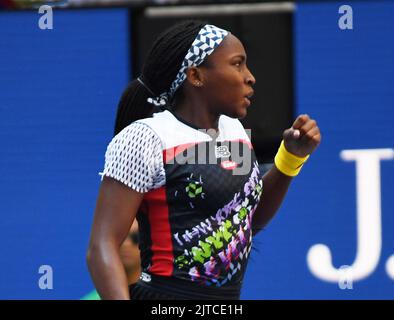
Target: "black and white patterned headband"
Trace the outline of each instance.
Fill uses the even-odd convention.
[[[185,81],[187,68],[194,66],[199,66],[218,46],[229,33],[230,32],[212,25],[205,25],[199,32],[188,51],[181,65],[181,67],[175,79],[171,85],[169,91],[163,93],[156,97],[151,97],[147,99],[148,102],[158,106],[159,105],[163,106],[171,99],[181,84]],[[137,80],[141,82],[145,86],[139,78]],[[148,88],[151,93],[152,91]]]

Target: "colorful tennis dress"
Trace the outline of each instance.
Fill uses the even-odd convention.
[[[159,292],[177,297],[201,299],[238,299],[252,243],[252,217],[263,191],[262,176],[249,137],[239,120],[222,115],[219,119],[217,136],[199,129],[177,117],[170,110],[155,113],[152,118],[143,119],[132,123],[113,138],[106,151],[103,175],[116,179],[133,189],[144,194],[143,202],[137,215],[140,233],[140,247],[143,273],[137,285]]]

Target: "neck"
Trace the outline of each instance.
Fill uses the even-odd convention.
[[[218,130],[218,122],[220,115],[212,112],[209,107],[198,99],[182,99],[180,102],[176,101],[175,105],[172,111],[179,117],[188,122],[194,125],[195,127],[208,130],[209,129],[213,129]]]

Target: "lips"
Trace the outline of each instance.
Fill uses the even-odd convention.
[[[250,98],[254,95],[254,91],[253,90],[247,94],[244,98],[244,99],[249,106],[251,103],[250,99],[252,99]]]
[[[253,90],[249,92],[245,97],[249,99],[250,101],[250,98],[254,95],[254,91]]]

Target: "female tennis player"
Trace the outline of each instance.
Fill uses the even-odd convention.
[[[87,258],[89,270],[97,290],[103,299],[239,299],[253,238],[271,219],[279,209],[292,180],[300,171],[304,163],[321,142],[321,133],[315,121],[305,114],[297,117],[291,127],[283,132],[283,138],[271,169],[263,175],[260,171],[249,136],[238,119],[245,116],[250,105],[255,79],[247,66],[247,56],[241,41],[227,30],[199,21],[183,21],[163,32],[154,43],[143,67],[141,75],[130,84],[121,98],[116,119],[115,134],[106,151],[104,168],[96,206]],[[142,273],[138,282],[129,288],[118,250],[135,218],[139,224],[139,241]]]

